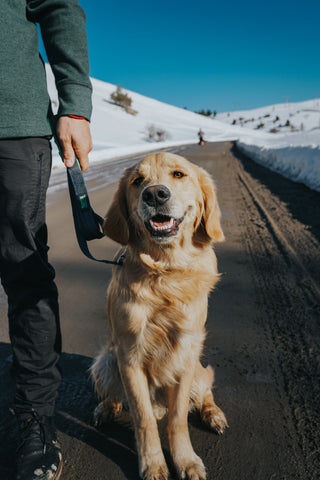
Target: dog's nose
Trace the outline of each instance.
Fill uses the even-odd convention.
[[[153,207],[160,206],[161,206],[167,202],[171,196],[170,190],[165,186],[163,185],[152,185],[154,186],[146,187],[144,190],[142,194],[142,200],[148,205]]]

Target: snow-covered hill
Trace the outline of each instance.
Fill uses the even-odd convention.
[[[110,94],[116,90],[117,86],[91,78],[93,89],[93,112],[91,126],[94,147],[91,156],[91,161],[105,160],[137,152],[141,152],[173,145],[192,143],[198,143],[197,133],[200,127],[205,133],[205,139],[211,141],[218,140],[235,139],[239,137],[242,127],[232,127],[183,109],[169,105],[127,90],[123,90],[132,100],[132,108],[138,113],[134,115],[126,113],[124,109],[114,104],[110,99]],[[47,65],[47,76],[49,92],[53,103],[53,107],[57,109],[57,96],[53,76],[49,67]],[[161,130],[165,132],[166,140],[161,142],[153,141],[148,138],[150,126],[154,126],[156,130]],[[54,165],[59,167],[61,163],[56,156]]]
[[[305,101],[306,102],[278,104],[253,110],[233,112],[218,114],[216,118],[227,124],[243,126],[247,132],[240,134],[237,143],[238,147],[251,158],[273,170],[295,181],[303,183],[313,189],[320,191],[320,99]],[[250,138],[247,133],[249,125],[254,133],[261,132],[261,138]],[[266,131],[269,136],[264,136]]]
[[[197,143],[198,139],[197,134],[200,128],[204,131],[206,141],[237,140],[239,147],[255,160],[297,181],[301,181],[310,187],[320,191],[320,100],[313,100],[296,104],[281,104],[250,111],[234,112],[219,114],[213,119],[125,90],[132,100],[132,109],[136,111],[135,115],[129,114],[110,100],[110,94],[116,90],[117,86],[91,78],[93,86],[93,114],[91,124],[94,148],[90,156],[90,162],[117,158],[146,151],[182,144]],[[47,65],[48,88],[55,109],[57,107],[57,96],[52,73]],[[165,140],[158,142],[149,138],[150,129],[163,132]],[[54,168],[63,165],[55,149],[54,154]],[[272,128],[277,129],[277,133],[269,133]]]
[[[308,101],[296,103],[290,103],[278,104],[256,109],[244,111],[237,111],[217,114],[216,119],[230,125],[237,125],[244,126],[251,129],[255,129],[276,134],[316,131],[320,132],[320,98]]]

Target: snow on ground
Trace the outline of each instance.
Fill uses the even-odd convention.
[[[235,139],[239,137],[241,127],[230,127],[224,124],[183,109],[169,105],[127,90],[122,90],[132,98],[132,108],[137,111],[136,115],[127,114],[121,107],[115,105],[110,99],[110,94],[116,90],[117,86],[91,78],[93,89],[93,113],[91,121],[91,129],[94,147],[90,157],[91,162],[117,158],[132,154],[183,144],[197,143],[198,139],[197,134],[200,127],[205,133],[205,137],[208,141]],[[151,141],[148,137],[148,128],[152,125],[158,130],[162,130],[167,134],[167,139],[161,142]],[[51,70],[47,68],[48,89],[55,109],[57,108],[57,95]],[[55,167],[62,165],[55,149],[54,162]]]
[[[91,126],[94,148],[90,155],[90,162],[119,158],[152,150],[185,144],[198,143],[197,133],[200,127],[204,132],[206,141],[236,140],[239,148],[254,160],[292,179],[306,184],[311,188],[320,191],[320,100],[311,100],[306,102],[275,105],[254,110],[218,114],[215,119],[196,114],[190,111],[169,105],[127,90],[123,90],[132,100],[132,108],[137,112],[135,115],[129,114],[110,100],[110,94],[116,90],[117,86],[91,78],[93,86],[93,111]],[[57,95],[51,70],[47,65],[48,86],[54,109],[57,109]],[[166,140],[159,142],[153,141],[148,138],[151,125],[158,131],[163,130]],[[56,149],[54,149],[53,163],[54,167],[63,166]],[[275,133],[271,133],[272,128]]]
[[[268,133],[268,137],[252,138],[246,133],[240,134],[237,144],[240,150],[254,160],[294,181],[303,183],[312,189],[320,191],[320,98],[303,102],[279,104],[252,110],[217,114],[216,119],[230,125],[239,125],[246,128],[250,125],[254,132]]]
[[[320,131],[315,134],[297,135],[292,138],[287,136],[279,138],[277,142],[271,140],[264,142],[260,140],[256,142],[248,138],[236,141],[238,148],[250,158],[278,173],[296,182],[303,183],[310,188],[320,192],[320,154],[319,137]]]

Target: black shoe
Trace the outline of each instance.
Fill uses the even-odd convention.
[[[59,480],[62,468],[62,458],[60,446],[58,442],[53,422],[51,417],[39,416],[34,411],[32,414],[26,419],[19,421],[20,434],[22,441],[17,451],[16,474],[15,480]]]

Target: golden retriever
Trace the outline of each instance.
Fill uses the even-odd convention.
[[[190,441],[187,422],[189,409],[199,410],[201,419],[216,432],[222,433],[228,425],[224,414],[214,401],[212,391],[214,373],[211,366],[203,367],[200,362],[205,334],[205,324],[207,315],[208,295],[218,281],[217,262],[211,243],[225,239],[220,224],[220,213],[214,184],[207,172],[178,155],[167,152],[147,155],[141,162],[125,171],[105,219],[105,234],[125,247],[123,266],[115,267],[107,296],[107,312],[112,334],[111,342],[94,361],[92,372],[97,392],[102,401],[95,411],[96,424],[104,423],[120,414],[123,405],[128,405],[133,419],[139,460],[139,471],[142,478],[148,480],[166,480],[169,474],[161,446],[156,422],[168,411],[168,432],[171,455],[180,479],[204,480],[207,476],[202,460],[195,454]]]

